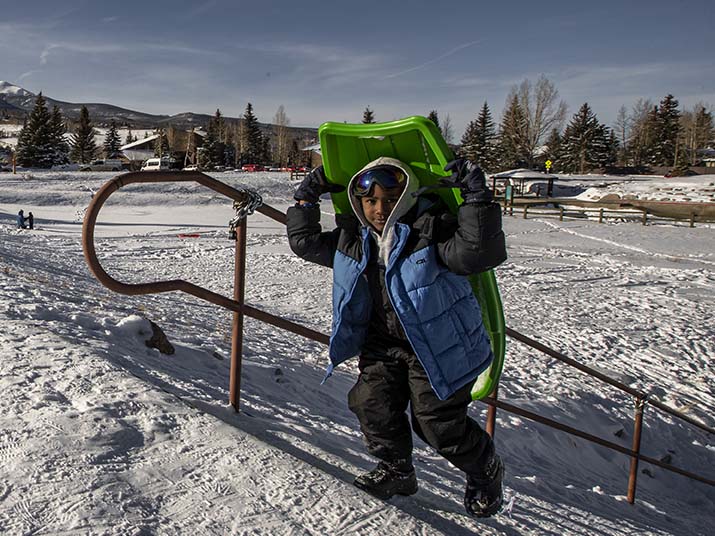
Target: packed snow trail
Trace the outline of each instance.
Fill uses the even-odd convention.
[[[103,288],[90,276],[82,257],[76,213],[88,199],[68,176],[0,185],[0,390],[0,533],[211,534],[709,534],[715,495],[707,486],[641,463],[636,506],[625,502],[629,458],[500,411],[495,439],[507,466],[506,491],[513,501],[511,510],[481,523],[466,516],[462,509],[463,477],[418,440],[415,463],[421,488],[417,495],[382,503],[352,488],[352,476],[372,466],[345,398],[355,376],[353,367],[343,367],[322,387],[325,347],[247,318],[241,414],[227,406],[230,313],[182,294],[122,297]],[[711,325],[715,280],[708,264],[715,255],[712,230],[570,222],[566,228],[614,242],[592,242],[537,221],[505,218],[511,258],[499,271],[509,325],[640,389],[663,388],[654,396],[710,424],[715,406],[712,363],[715,347]],[[98,228],[98,251],[109,272],[127,283],[180,277],[230,296],[234,245],[225,236],[231,209],[189,190],[162,197],[150,191],[133,193],[111,210]],[[632,425],[631,399],[511,342],[501,394],[506,400],[630,447]],[[262,217],[249,218],[247,302],[325,332],[330,319],[330,272],[301,261],[289,251],[282,227]],[[646,411],[643,452],[656,457],[671,456],[673,464],[709,476],[715,448],[709,436],[650,409]],[[267,174],[248,175],[268,202],[282,209],[290,203],[289,188]],[[173,357],[145,348],[146,325],[137,314],[159,323],[178,350]],[[13,230],[13,215],[24,206],[37,214],[39,230],[30,233]],[[28,203],[30,192],[53,192],[46,205]],[[176,234],[198,230],[201,239],[181,239]],[[476,403],[470,411],[483,420],[486,406]],[[630,243],[644,252],[620,249],[615,243]],[[667,259],[647,252],[683,257]],[[100,186],[82,175],[82,183]]]

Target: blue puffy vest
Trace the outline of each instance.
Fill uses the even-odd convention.
[[[390,299],[410,343],[429,378],[432,388],[440,400],[446,400],[458,389],[471,382],[490,365],[493,356],[488,335],[483,325],[480,307],[467,278],[453,273],[438,260],[436,247],[432,245],[416,251],[405,257],[400,257],[411,229],[407,224],[395,223],[395,237],[386,267],[386,286]],[[370,234],[364,227],[361,233],[363,255],[359,262],[338,250],[335,255],[333,267],[333,321],[329,352],[331,364],[328,368],[328,376],[336,365],[359,354],[366,336],[371,310],[371,298],[364,273],[368,260]]]

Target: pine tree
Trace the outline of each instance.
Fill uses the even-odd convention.
[[[35,105],[26,122],[18,138],[17,159],[22,166],[31,167],[50,168],[54,163],[56,149],[53,136],[53,117],[47,109],[46,102],[40,91],[36,99]]]
[[[79,124],[71,139],[71,148],[70,157],[72,161],[79,163],[89,163],[94,159],[97,152],[97,147],[94,137],[95,133],[91,121],[87,107],[83,105],[80,112],[80,117]]]
[[[132,143],[135,141],[139,141],[138,140],[135,136],[133,136],[131,128],[129,128],[128,131],[125,141],[125,145]]]
[[[433,111],[430,111],[427,117],[427,119],[428,119],[434,123],[439,129],[440,127],[439,119],[438,116],[438,112],[435,110],[431,110]]]
[[[573,172],[584,173],[595,166],[603,166],[615,161],[615,148],[610,146],[612,140],[615,145],[615,136],[608,127],[600,123],[588,104],[584,103],[566,128],[563,136],[562,153],[560,160],[560,169],[566,172]]]
[[[370,108],[368,105],[365,110],[364,110],[362,123],[365,124],[370,124],[375,123],[374,113]]]
[[[653,164],[663,166],[673,166],[677,165],[677,155],[678,149],[677,144],[680,131],[680,111],[678,110],[679,102],[669,93],[660,103],[657,112],[656,120],[655,145],[651,160]]]
[[[22,128],[19,133],[16,148],[16,158],[17,164],[23,167],[32,167],[35,160],[35,149],[32,140],[32,134],[28,125],[28,118],[25,117]]]
[[[462,151],[466,157],[476,163],[486,171],[495,171],[498,166],[498,158],[495,127],[487,102],[485,101],[477,118],[469,123],[461,141],[462,147]]]
[[[561,170],[561,158],[563,139],[558,129],[553,128],[546,141],[546,145],[548,149],[547,158],[552,161],[552,166],[551,171],[555,172]]]
[[[105,158],[112,158],[120,151],[121,143],[120,137],[118,133],[116,123],[114,119],[112,119],[103,144],[103,149]]]
[[[171,151],[167,134],[163,128],[159,128],[153,133],[159,137],[154,141],[154,156],[162,158],[169,158],[171,155]]]
[[[53,150],[53,165],[61,165],[69,162],[69,145],[65,139],[66,129],[64,118],[61,113],[59,107],[55,105],[53,108],[50,126],[51,126],[51,138]]]
[[[254,114],[252,104],[248,102],[243,118],[243,123],[245,131],[245,139],[246,145],[244,149],[244,153],[241,158],[243,162],[256,163],[263,163],[265,155],[263,135],[258,124],[258,120]]]
[[[526,153],[526,142],[527,122],[525,113],[521,106],[517,94],[512,94],[507,103],[506,108],[502,116],[499,135],[499,163],[501,168],[506,169],[525,166],[528,159]]]

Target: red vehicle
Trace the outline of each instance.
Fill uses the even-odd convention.
[[[259,164],[246,164],[242,166],[242,170],[245,171],[250,172],[265,171],[265,167]]]

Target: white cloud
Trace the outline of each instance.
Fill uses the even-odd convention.
[[[477,40],[462,44],[434,58],[416,66],[396,72],[386,76],[386,78],[393,78],[422,69],[446,58],[464,49],[472,46],[481,42],[481,40]]]

